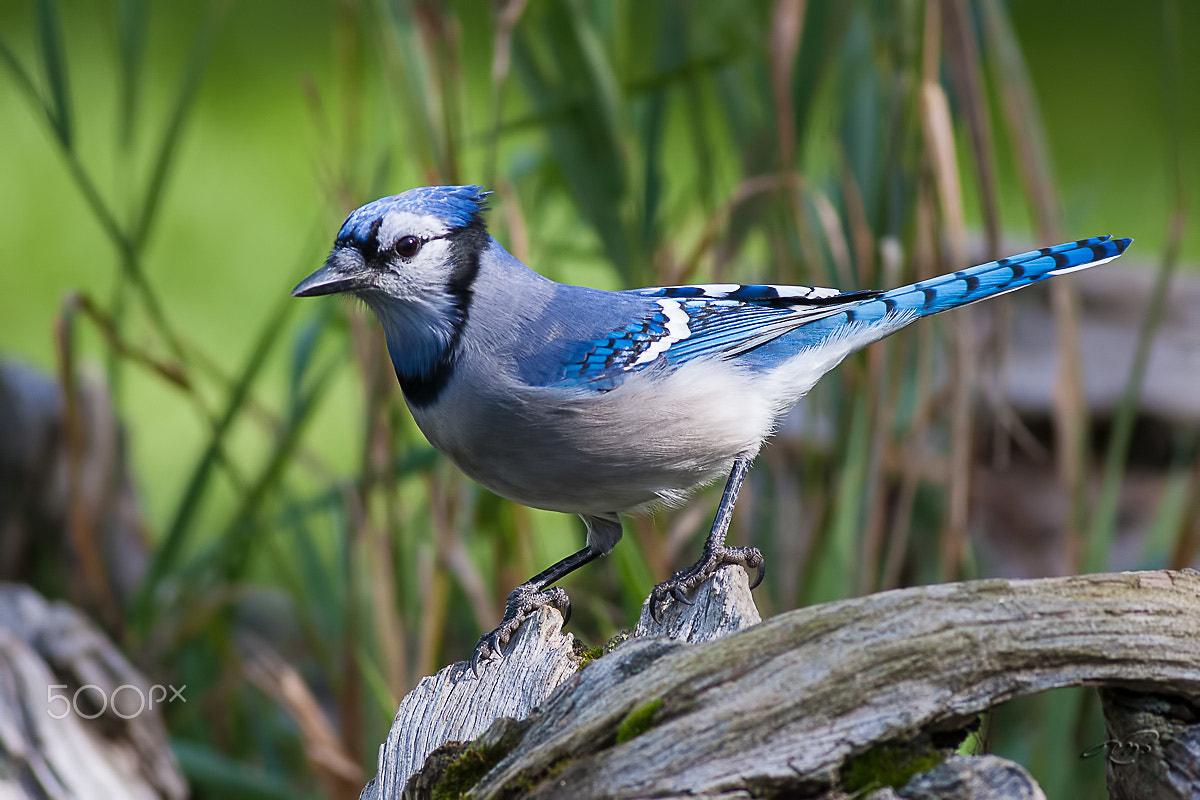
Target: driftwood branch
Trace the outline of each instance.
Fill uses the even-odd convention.
[[[187,786],[172,754],[160,707],[173,699],[176,689],[151,684],[87,617],[62,602],[48,602],[29,587],[0,583],[0,797],[79,798],[186,798]],[[180,687],[176,702],[187,702]]]
[[[363,798],[398,798],[410,777],[418,771],[432,752],[446,743],[473,741],[499,718],[525,719],[556,687],[575,675],[588,656],[576,644],[573,635],[561,632],[562,616],[550,607],[520,628],[504,660],[487,664],[480,679],[475,678],[466,661],[458,662],[423,680],[402,702],[386,742],[380,747],[379,774],[363,791]],[[724,568],[698,591],[693,606],[674,604],[657,623],[652,618],[645,604],[634,637],[663,636],[687,642],[707,642],[761,621],[751,595],[746,574],[739,568]]]
[[[589,797],[845,797],[855,764],[884,746],[937,750],[942,734],[964,729],[978,713],[1009,699],[1082,683],[1124,692],[1106,692],[1105,709],[1114,709],[1117,698],[1158,698],[1131,722],[1109,717],[1110,728],[1126,723],[1160,732],[1154,758],[1170,764],[1164,786],[1182,786],[1182,798],[1196,775],[1197,710],[1200,697],[1200,573],[1193,571],[1110,574],[1025,581],[987,580],[893,591],[794,611],[755,625],[741,570],[727,569],[703,589],[698,606],[673,608],[693,621],[664,620],[697,640],[749,625],[736,634],[695,646],[649,634],[633,638],[575,673],[564,665],[580,662],[552,617],[524,625],[517,650],[478,681],[456,664],[407,697],[380,759],[380,774],[363,796],[389,798],[426,796],[449,783],[475,797],[560,796]],[[1002,759],[955,759],[918,775],[906,787],[876,791],[875,797],[957,796],[962,797],[1041,796],[1026,772]],[[470,729],[408,730],[431,716],[448,719],[462,703],[473,709]],[[392,742],[422,738],[427,753],[445,742],[475,740],[471,745],[445,745],[411,777],[407,774],[425,755],[401,752]],[[487,698],[512,693],[528,699],[515,713],[504,710],[485,731]],[[528,666],[552,652],[562,653],[558,667],[538,672]],[[931,794],[920,786],[958,786],[960,794]],[[700,617],[727,621],[723,631],[709,630]],[[420,706],[446,702],[421,722]],[[1028,787],[1016,795],[1010,779]],[[987,785],[1009,788],[981,794]],[[1132,732],[1113,730],[1114,741]]]

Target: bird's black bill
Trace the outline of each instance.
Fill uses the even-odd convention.
[[[348,274],[326,264],[299,283],[290,293],[295,297],[311,297],[339,293],[352,290],[361,286],[361,277],[352,273]]]

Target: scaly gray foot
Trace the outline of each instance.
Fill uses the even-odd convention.
[[[765,574],[765,563],[761,551],[753,547],[732,547],[723,545],[715,548],[706,548],[699,561],[689,567],[675,572],[670,579],[659,584],[652,590],[650,601],[650,612],[656,622],[661,622],[661,614],[673,599],[689,605],[693,602],[688,596],[722,566],[729,564],[740,565],[748,571],[756,569],[756,576],[749,587],[753,589],[761,583]]]
[[[548,605],[562,611],[564,624],[569,620],[571,611],[570,602],[565,590],[557,587],[541,591],[533,583],[526,583],[515,588],[508,596],[504,615],[499,626],[479,639],[471,659],[470,667],[477,678],[481,677],[483,664],[488,661],[501,659],[507,646],[522,623],[537,610]]]

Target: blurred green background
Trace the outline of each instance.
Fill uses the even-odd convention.
[[[881,287],[1047,243],[1105,233],[1136,238],[1131,257],[1163,274],[1200,256],[1200,230],[1180,226],[1186,190],[1200,183],[1199,51],[1179,46],[1200,32],[1200,5],[1183,2],[723,2],[277,2],[42,2],[0,4],[0,253],[0,355],[55,373],[68,352],[83,381],[100,381],[114,397],[145,526],[149,567],[99,615],[145,669],[186,679],[197,699],[167,719],[196,796],[294,796],[362,786],[399,699],[419,677],[468,654],[476,636],[494,625],[510,587],[579,546],[577,519],[514,507],[476,488],[434,455],[404,411],[373,320],[345,301],[291,301],[289,289],[321,261],[345,213],[367,200],[425,183],[479,182],[493,188],[491,231],[516,254],[553,279],[611,288],[712,278]],[[1002,572],[966,544],[971,487],[950,468],[981,458],[971,387],[947,391],[975,350],[958,339],[957,315],[855,357],[815,392],[803,415],[821,435],[783,434],[762,456],[734,536],[766,550],[772,570],[758,598],[765,613],[895,585]],[[1099,441],[1087,436],[1088,408],[1076,405],[1050,420],[1051,473],[1071,509],[1062,525],[1077,568],[1159,566],[1196,552],[1183,538],[1198,510],[1164,502],[1165,543],[1129,564],[1110,559],[1114,511],[1136,407],[1119,410]],[[570,629],[593,643],[630,624],[651,585],[691,559],[716,499],[708,492],[686,508],[632,521],[613,556],[566,581],[577,610]],[[1104,733],[1082,693],[993,719],[987,745],[1030,764],[1051,797],[1070,785],[1102,791],[1103,761],[1077,758]],[[311,703],[279,697],[252,676],[268,652],[303,676]],[[338,771],[313,758],[313,726],[327,725],[346,763]],[[39,587],[81,601],[89,595],[61,573]],[[1163,471],[1185,486],[1190,462],[1175,455]],[[1053,308],[1070,324],[1070,289]],[[72,331],[69,348],[55,347],[58,325]],[[1083,484],[1099,475],[1099,500]],[[1049,724],[1066,707],[1072,724]]]

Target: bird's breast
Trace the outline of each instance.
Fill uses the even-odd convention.
[[[725,361],[688,364],[670,372],[649,371],[633,375],[611,391],[599,392],[579,387],[529,386],[509,376],[461,370],[434,406],[410,406],[415,420],[431,443],[469,476],[496,493],[528,506],[558,511],[595,514],[636,509],[660,502],[681,501],[692,489],[724,476],[737,455],[756,452],[772,429],[779,408],[748,375]]]

